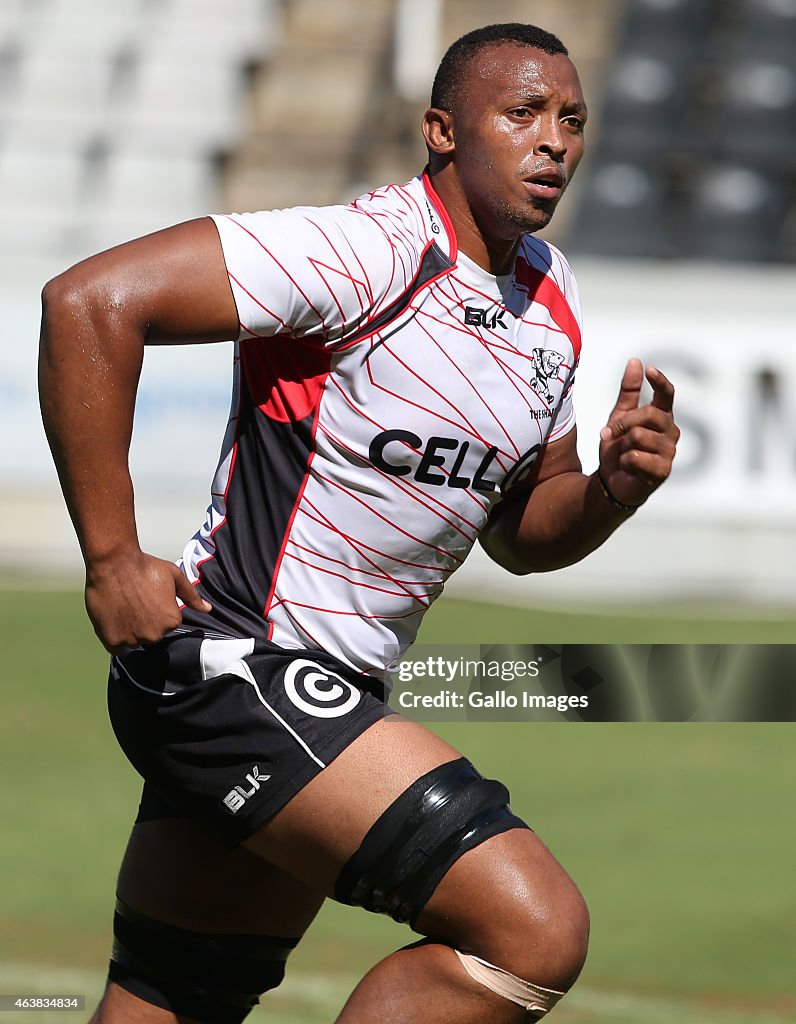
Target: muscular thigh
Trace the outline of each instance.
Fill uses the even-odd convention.
[[[116,661],[108,684],[112,718],[125,748],[158,797],[158,809],[177,808],[173,818],[139,816],[121,872],[120,895],[131,906],[173,924],[200,930],[271,930],[287,920],[283,934],[298,934],[314,915],[323,896],[332,894],[337,875],[379,815],[420,776],[460,755],[454,748],[416,723],[388,714],[378,695],[360,687],[337,663],[306,662],[333,683],[328,693],[350,695],[331,715],[320,689],[316,703],[294,692],[287,675],[305,662],[269,644],[252,652],[241,669],[204,678],[206,639],[184,634]],[[249,834],[242,848],[228,849]]]
[[[318,912],[324,897],[317,889],[241,847],[230,849],[213,836],[207,829],[185,818],[145,820],[134,825],[119,875],[118,892],[121,899],[135,909],[167,923],[197,932],[227,934],[259,934],[293,938],[300,937]]]
[[[437,841],[443,849],[446,837],[439,832],[425,851],[432,884],[411,882],[398,898],[400,904],[415,909],[407,916],[416,932],[495,964],[519,977],[531,977],[557,991],[566,991],[580,971],[588,937],[588,915],[581,895],[569,876],[535,833],[510,816],[507,830],[483,835],[483,841],[467,846],[439,876],[434,871]],[[417,724],[397,719],[376,723],[249,841],[250,847],[281,866],[290,865],[304,881],[312,880],[328,895],[334,894],[336,879],[375,822],[420,776],[460,756],[455,749]],[[396,894],[375,868],[376,888]],[[476,819],[464,819],[463,826]]]
[[[243,844],[269,861],[292,871],[305,881],[315,885],[327,895],[332,895],[337,876],[379,816],[417,779],[434,768],[462,756],[455,748],[419,724],[394,715],[371,726],[267,823]]]
[[[119,889],[122,898],[136,908],[175,925],[201,931],[246,932],[299,937],[311,922],[325,897],[333,895],[338,875],[382,813],[423,774],[462,755],[453,747],[417,723],[394,716],[372,725],[239,848],[230,850],[189,819],[146,821],[135,826],[121,871]],[[417,922],[417,931],[483,949],[483,940],[493,929],[496,941],[507,932],[503,925],[516,916],[518,927],[533,919],[544,920],[552,901],[580,898],[567,875],[534,833],[523,828],[492,837],[458,859],[439,884]]]

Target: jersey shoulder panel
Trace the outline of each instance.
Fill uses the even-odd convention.
[[[580,295],[575,276],[566,258],[557,247],[532,235],[525,235],[518,256],[517,269],[518,280],[523,281],[549,307],[556,321],[569,337],[573,347],[576,365],[580,356],[583,325]]]
[[[562,350],[558,344],[550,352],[536,350],[533,357],[544,365],[546,359],[554,359],[564,385],[559,403],[554,413],[547,438],[548,443],[558,440],[574,428],[576,424],[572,395],[576,372],[580,357],[582,333],[582,316],[578,289],[575,277],[567,260],[555,246],[532,235],[527,235],[523,238],[516,266],[516,279],[527,288],[529,299],[544,308],[558,337],[568,343]]]
[[[548,277],[555,286],[569,307],[581,331],[583,327],[579,289],[573,270],[563,253],[555,246],[533,235],[526,235],[523,240],[521,253],[533,267]]]
[[[418,273],[427,248],[436,241],[429,212],[425,208],[425,189],[420,178],[402,185],[392,185],[364,195],[347,206],[306,207],[213,217],[218,229],[240,322],[240,339],[286,335],[335,346],[356,334],[407,290]]]

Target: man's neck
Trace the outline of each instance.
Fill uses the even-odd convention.
[[[451,164],[429,173],[434,189],[445,207],[455,231],[459,250],[484,270],[495,276],[510,273],[514,266],[517,251],[520,243],[519,239],[487,239],[480,229]]]

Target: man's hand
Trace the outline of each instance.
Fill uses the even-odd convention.
[[[531,486],[509,495],[497,505],[479,539],[491,558],[510,571],[518,574],[549,571],[576,563],[600,546],[628,516],[669,476],[680,432],[672,417],[674,387],[660,371],[649,366],[645,374],[654,392],[651,405],[639,406],[645,371],[639,359],[633,359],[627,364],[618,398],[607,425],[601,432],[599,480],[596,474],[584,476],[577,453],[575,429],[543,449],[536,465],[537,474]],[[614,501],[605,499],[604,489],[608,490]]]
[[[86,609],[99,639],[110,653],[119,653],[126,648],[159,641],[168,632],[181,624],[182,618],[177,600],[199,612],[209,612],[212,608],[199,594],[183,573],[175,564],[138,551],[130,557],[110,560],[91,566],[87,572],[85,595]]]
[[[627,364],[616,404],[600,436],[599,471],[606,488],[617,501],[632,506],[642,505],[649,495],[666,480],[670,473],[680,432],[673,419],[674,387],[664,374],[652,366],[646,367],[646,378],[653,390],[652,404],[639,406],[645,372],[640,359],[631,359]]]

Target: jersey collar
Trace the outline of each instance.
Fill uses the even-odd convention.
[[[458,244],[455,230],[445,206],[433,186],[428,167],[426,167],[421,177],[426,196],[427,221],[434,239],[454,264],[458,257]],[[447,240],[447,249],[445,244]]]

